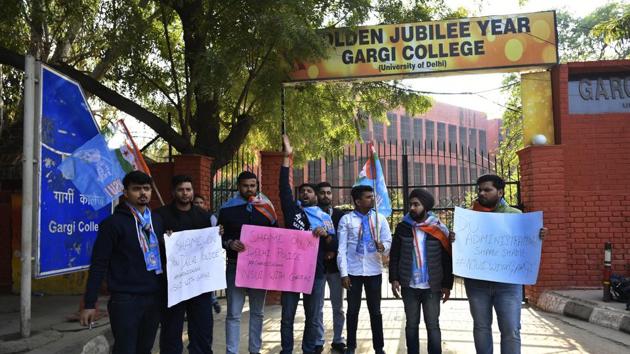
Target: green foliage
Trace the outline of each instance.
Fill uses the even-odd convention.
[[[588,15],[582,18],[571,16],[568,12],[561,11],[557,13],[558,35],[560,58],[561,62],[596,60],[621,59],[626,58],[630,55],[630,46],[628,40],[628,25],[623,26],[624,17],[628,21],[629,5],[616,2],[612,2],[596,9]],[[624,40],[624,30],[626,35]]]

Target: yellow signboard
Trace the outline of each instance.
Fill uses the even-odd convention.
[[[330,47],[326,58],[314,63],[298,63],[295,70],[290,74],[291,81],[339,80],[357,78],[375,78],[391,76],[411,76],[419,74],[471,70],[481,70],[539,66],[556,64],[558,60],[555,10],[535,13],[470,18],[407,24],[398,24],[321,30]]]

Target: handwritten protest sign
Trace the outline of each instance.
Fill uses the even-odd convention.
[[[490,213],[478,212],[460,208],[455,208],[454,229],[457,241],[453,243],[453,273],[463,277],[508,283],[532,285],[536,283],[539,267],[542,242],[539,238],[539,231],[542,226],[543,213],[539,212],[520,214]]]
[[[210,291],[226,288],[225,265],[225,258],[221,243],[221,238],[219,234],[219,227],[211,227],[202,229],[182,231],[173,233],[169,236],[165,236],[167,285],[168,289],[168,308],[180,302]]]
[[[245,244],[245,251],[239,253],[236,276],[235,286],[261,289],[298,292],[310,294],[313,286],[319,242],[310,231],[301,231],[248,225],[244,225],[242,229],[240,239]]]

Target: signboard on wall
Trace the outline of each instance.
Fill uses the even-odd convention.
[[[35,193],[34,200],[39,204],[34,206],[36,226],[36,243],[35,250],[36,258],[35,277],[39,278],[82,270],[89,267],[92,250],[100,222],[111,213],[111,204],[96,211],[92,206],[98,202],[99,196],[82,194],[70,180],[64,178],[58,168],[63,158],[69,156],[76,150],[98,134],[99,130],[90,110],[86,99],[78,83],[43,65],[40,71],[39,109],[36,118],[36,144]]]
[[[585,75],[577,75],[569,77],[569,86],[568,90],[569,100],[569,114],[576,114],[624,113],[630,113],[630,72],[619,72],[617,73],[597,73]]]
[[[419,74],[477,70],[507,71],[516,68],[553,65],[558,62],[556,20],[554,10],[545,12],[458,19],[413,23],[326,29],[321,32],[329,47],[325,58],[315,62],[297,64],[295,69],[290,75],[290,81],[340,80],[362,78],[369,79],[411,77]]]

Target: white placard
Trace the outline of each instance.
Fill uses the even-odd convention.
[[[534,212],[522,214],[480,212],[455,207],[454,226],[456,240],[453,244],[453,273],[462,277],[507,283],[531,285],[536,283],[540,262],[542,242],[539,237],[539,233],[542,226],[543,217],[542,212]]]
[[[166,265],[168,296],[168,308],[180,302],[210,291],[226,288],[225,263],[225,256],[221,244],[221,238],[219,234],[219,227],[212,227],[202,229],[181,231],[173,233],[169,236],[165,235]]]

